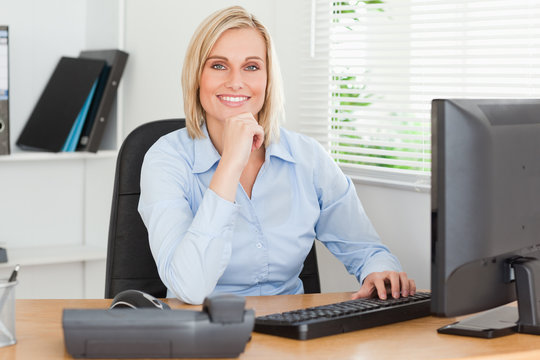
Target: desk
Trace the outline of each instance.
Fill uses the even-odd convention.
[[[420,319],[349,333],[305,341],[299,341],[261,334],[254,333],[251,341],[247,344],[245,352],[241,354],[240,359],[356,359],[429,359],[452,358],[496,359],[514,360],[527,359],[540,359],[540,336],[517,334],[497,339],[487,340],[437,334],[437,328],[454,320],[434,317],[426,317]],[[17,344],[9,347],[0,348],[0,360],[25,360],[72,359],[65,351],[61,322],[62,310],[66,308],[107,308],[112,300],[98,299],[94,300],[16,300],[16,308]],[[327,293],[329,294],[289,295],[266,297],[247,297],[247,307],[255,309],[257,315],[261,315],[304,307],[320,305],[349,299],[351,293]],[[167,299],[172,308],[185,308],[199,310],[200,306],[187,305],[176,299]]]

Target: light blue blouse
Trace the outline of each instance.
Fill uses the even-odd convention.
[[[188,303],[199,304],[212,292],[224,292],[244,295],[303,294],[302,283],[298,276],[315,237],[319,239],[346,267],[361,282],[371,272],[390,270],[401,271],[399,262],[380,241],[357,196],[353,183],[342,172],[326,151],[314,139],[281,128],[279,143],[273,143],[266,150],[265,161],[255,181],[250,199],[239,183],[234,204],[223,199],[207,187],[221,158],[203,128],[206,138],[192,140],[184,128],[160,138],[147,152],[142,166],[139,211],[148,231],[151,250],[161,278],[168,289],[168,297],[174,296]]]

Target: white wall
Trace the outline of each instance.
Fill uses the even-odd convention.
[[[10,77],[10,129],[12,145],[20,133],[60,56],[77,56],[85,41],[86,9],[86,0],[73,1],[7,0],[0,0],[0,23],[9,25]],[[62,8],[64,13],[69,16],[58,16],[58,8]],[[12,152],[20,151],[13,145]]]
[[[115,159],[111,158],[63,159],[54,155],[44,155],[44,157],[5,159],[0,163],[0,243],[8,248],[8,259],[15,261],[10,255],[16,249],[52,248],[56,246],[89,244],[106,248]],[[101,0],[0,0],[0,24],[10,25],[10,136],[12,153],[22,153],[15,143],[60,57],[65,56],[78,57],[80,50],[118,48],[118,23],[119,9],[117,1]],[[51,263],[36,261],[21,266],[17,296],[21,298],[63,298],[102,297],[104,292],[104,280],[105,268],[103,260],[94,260],[86,263],[59,258]],[[0,277],[4,279],[11,270],[5,267],[0,270]]]
[[[180,77],[185,49],[196,27],[202,19],[215,10],[231,5],[242,5],[257,16],[269,29],[275,42],[281,65],[285,88],[287,119],[285,126],[298,131],[299,99],[299,82],[302,65],[300,61],[300,39],[307,34],[302,25],[309,13],[309,1],[287,1],[283,0],[269,1],[226,1],[210,0],[203,3],[168,0],[154,1],[126,1],[126,18],[125,39],[126,49],[130,54],[130,62],[124,77],[124,136],[140,124],[157,119],[183,116]],[[357,184],[358,193],[368,214],[384,241],[399,258],[408,274],[416,280],[419,288],[429,289],[430,238],[429,231],[430,213],[429,194],[370,185]],[[323,248],[319,252],[323,291],[335,291],[354,290],[359,286],[345,271],[343,266]]]

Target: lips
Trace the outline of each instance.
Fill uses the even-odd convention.
[[[237,106],[241,106],[247,102],[250,98],[249,96],[235,95],[217,95],[217,97],[220,101],[222,103],[228,106],[236,107]]]

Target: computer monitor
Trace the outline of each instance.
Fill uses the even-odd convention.
[[[442,328],[438,332],[483,337],[496,337],[516,331],[540,334],[540,215],[540,99],[490,99],[438,99],[432,101],[432,261],[431,265],[432,311],[435,315],[450,317],[474,313],[494,308],[498,309]],[[518,300],[518,307],[496,307]]]

